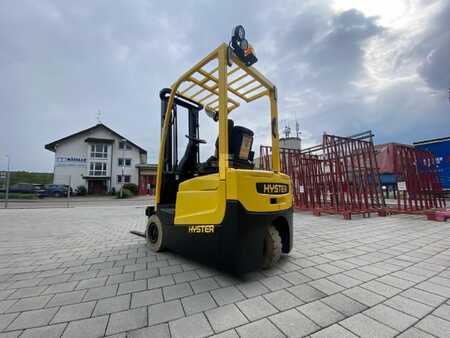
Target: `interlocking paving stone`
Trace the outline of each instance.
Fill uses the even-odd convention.
[[[354,287],[343,292],[343,294],[347,296],[352,298],[360,303],[361,303],[368,306],[372,306],[376,304],[381,302],[387,298],[360,287]]]
[[[148,279],[148,289],[158,288],[166,286],[172,285],[175,283],[173,277],[170,275],[166,275],[168,276],[164,276],[156,277]]]
[[[127,334],[127,338],[147,338],[151,337],[164,338],[170,338],[170,334],[168,324],[159,324],[161,325],[157,325],[140,329],[129,331]]]
[[[351,316],[364,310],[368,307],[342,294],[336,294],[331,296],[322,299],[322,301],[336,310],[348,316]]]
[[[6,328],[18,315],[17,313],[15,314],[8,314],[0,315],[0,331]]]
[[[216,289],[220,287],[214,278],[204,278],[202,279],[201,279],[190,282],[190,284],[195,293],[200,293]]]
[[[8,296],[8,299],[16,299],[26,297],[37,296],[44,292],[45,289],[47,289],[47,286],[36,286],[38,287],[33,287],[17,289],[16,291],[14,290],[7,290],[3,291],[4,295]]]
[[[188,315],[208,310],[217,307],[215,302],[209,293],[206,292],[204,293],[186,297],[181,299],[184,310]]]
[[[81,302],[83,298],[87,291],[88,290],[82,290],[78,291],[74,291],[65,293],[57,294],[53,297],[47,305],[46,307],[50,307],[57,306],[72,304]]]
[[[417,327],[412,327],[395,337],[400,338],[433,338],[434,336],[416,328]]]
[[[70,305],[62,306],[56,314],[54,318],[52,319],[51,324],[56,323],[76,320],[80,319],[89,318],[91,315],[95,305],[95,302],[87,302],[85,303],[76,304]]]
[[[15,304],[8,308],[7,312],[15,312],[31,310],[39,309],[44,307],[52,298],[52,296],[48,295],[44,296],[42,296],[25,298],[21,299],[15,303]]]
[[[135,281],[125,282],[119,284],[119,286],[117,294],[119,295],[138,291],[146,290],[147,288],[147,280],[139,280]]]
[[[106,286],[88,289],[87,293],[84,297],[83,301],[86,301],[100,299],[114,296],[116,295],[118,286],[116,285],[108,285],[110,286]]]
[[[241,326],[236,329],[238,333],[241,338],[268,338],[285,337],[285,335],[272,324],[268,319],[262,319],[257,321]]]
[[[258,281],[251,281],[240,284],[238,284],[237,287],[247,298],[253,297],[269,292],[269,291],[263,284]]]
[[[289,309],[297,306],[303,304],[303,301],[294,296],[290,293],[284,290],[279,290],[274,292],[263,295],[263,297],[267,299],[271,304],[281,311]]]
[[[445,299],[444,297],[415,288],[411,288],[401,293],[401,296],[403,296],[431,306],[437,306],[442,303]]]
[[[178,284],[171,286],[164,287],[163,290],[164,298],[166,301],[174,299],[180,298],[194,294],[189,284],[188,283],[184,283],[182,284]]]
[[[149,326],[170,321],[184,316],[184,312],[180,300],[173,300],[173,301],[152,305],[148,307],[148,322]]]
[[[131,281],[134,279],[134,276],[132,272],[129,273],[113,275],[109,276],[107,281],[106,284],[107,285],[112,285],[121,283]]]
[[[335,310],[326,304],[320,301],[316,301],[303,305],[297,308],[298,312],[299,311],[319,325],[323,327],[328,326],[341,320],[345,318],[344,315]]]
[[[322,298],[326,296],[326,294],[319,290],[309,285],[305,284],[301,284],[301,285],[296,286],[286,289],[300,299],[305,302],[309,302]]]
[[[387,300],[384,304],[408,314],[413,316],[417,318],[420,318],[431,312],[433,308],[429,306],[424,304],[399,295]]]
[[[296,271],[291,271],[293,272],[286,273],[279,276],[282,277],[282,278],[295,285],[308,282],[309,281],[311,281],[311,278],[307,276]]]
[[[0,301],[0,314],[1,314],[7,311],[7,309],[17,302],[19,300],[15,299],[13,300],[6,300]]]
[[[439,307],[433,312],[433,315],[440,317],[443,319],[450,321],[450,306],[444,304]]]
[[[205,337],[214,333],[203,313],[199,313],[191,316],[178,319],[169,323],[170,331],[173,338],[185,338]]]
[[[105,298],[98,301],[93,312],[93,316],[99,316],[105,314],[127,310],[129,307],[131,294],[124,294],[126,295],[117,296],[109,298]]]
[[[41,294],[52,294],[57,293],[68,292],[74,290],[77,284],[78,284],[77,280],[72,282],[60,283],[51,285],[46,288],[46,290]]]
[[[236,303],[239,308],[246,316],[248,318],[252,321],[271,315],[278,312],[278,310],[262,297],[260,296],[246,300]]]
[[[357,279],[353,278],[342,273],[338,274],[327,277],[327,279],[346,288],[350,288],[355,286],[362,283],[361,282],[361,281]]]
[[[205,313],[211,325],[215,332],[224,331],[238,326],[248,323],[248,321],[245,317],[234,304],[229,304],[218,308],[206,311]]]
[[[291,309],[269,317],[270,320],[285,334],[289,336],[296,337],[305,336],[317,330],[321,327],[318,326],[312,321],[305,316],[294,309]]]
[[[24,338],[59,338],[63,332],[67,325],[67,323],[62,323],[60,324],[52,325],[36,328],[29,329],[25,330],[21,336],[19,337]]]
[[[147,307],[139,308],[120,312],[112,313],[109,320],[107,329],[105,334],[112,334],[125,331],[132,330],[147,326],[148,319],[147,312]]]
[[[325,278],[317,280],[307,283],[311,286],[328,295],[330,295],[338,292],[344,290],[344,287],[343,287],[338,284],[334,283],[331,281]]]
[[[391,297],[401,292],[403,290],[394,287],[390,285],[382,283],[376,280],[373,280],[366,283],[359,285],[362,287],[385,297]]]
[[[450,332],[450,322],[435,316],[431,315],[430,315],[421,320],[420,322],[416,324],[416,327],[424,331],[436,336],[441,337],[448,337]]]
[[[380,304],[371,308],[364,312],[364,314],[376,320],[397,330],[402,331],[413,325],[417,320],[417,318],[411,316],[382,304]]]
[[[53,308],[49,309],[46,309],[29,311],[23,312],[9,325],[7,329],[10,330],[23,329],[47,325],[53,317],[58,310],[58,308]]]
[[[232,286],[230,287],[229,287],[218,289],[211,291],[211,293],[216,302],[220,305],[224,305],[236,302],[245,299],[243,295],[236,287]]]
[[[131,307],[134,308],[159,303],[163,301],[163,298],[161,289],[152,289],[154,290],[149,290],[138,292],[132,294],[132,298]]]
[[[82,289],[91,288],[95,287],[104,286],[106,282],[108,277],[104,276],[104,277],[95,278],[85,279],[79,282],[78,286],[75,288],[78,290]]]
[[[273,291],[285,288],[291,286],[291,284],[285,280],[277,276],[272,276],[274,277],[269,277],[261,280],[260,282],[261,282],[268,288],[272,291]]]
[[[62,337],[65,338],[77,338],[81,337],[86,338],[92,337],[92,338],[96,337],[100,337],[104,336],[106,328],[108,321],[108,316],[99,317],[70,322],[67,327]]]
[[[358,337],[346,329],[341,326],[337,324],[334,324],[322,330],[311,335],[311,338],[353,338]]]
[[[373,319],[362,314],[357,314],[338,323],[343,326],[352,332],[361,337],[373,338],[374,337],[393,337],[399,333],[398,331],[391,328],[378,322]]]

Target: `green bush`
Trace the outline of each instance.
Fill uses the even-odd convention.
[[[124,188],[123,190],[122,197],[121,196],[120,189],[117,193],[117,198],[123,198],[123,199],[132,197],[134,196],[133,192],[129,190]]]
[[[85,186],[83,185],[81,185],[76,188],[77,195],[81,196],[85,196],[87,194],[87,190]]]
[[[132,195],[137,195],[138,193],[138,186],[136,184],[132,183],[127,183],[125,184],[124,184],[123,188],[128,190],[134,194]]]

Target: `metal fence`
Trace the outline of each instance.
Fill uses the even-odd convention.
[[[351,137],[341,137],[333,135],[324,134],[322,144],[302,150],[280,149],[281,170],[291,177],[294,202],[296,208],[302,210],[311,210],[318,217],[321,213],[340,214],[346,219],[350,219],[352,214],[368,214],[375,211],[380,215],[386,215],[384,197],[381,189],[374,147],[372,141],[372,134],[368,132]],[[271,147],[261,146],[260,165],[263,170],[270,170]]]

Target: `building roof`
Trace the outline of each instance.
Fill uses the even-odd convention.
[[[447,137],[437,138],[426,140],[416,142],[412,143],[415,145],[420,145],[434,143],[442,142],[450,140],[450,136]]]
[[[55,146],[59,143],[63,142],[70,139],[70,138],[84,134],[90,133],[92,131],[99,128],[103,128],[107,130],[118,137],[127,140],[127,142],[140,150],[140,153],[147,153],[147,151],[141,147],[129,140],[102,123],[99,123],[94,126],[80,131],[45,145],[45,149],[55,152]]]

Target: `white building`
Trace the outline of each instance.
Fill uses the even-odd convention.
[[[103,124],[101,123],[94,126],[45,145],[45,149],[55,152],[54,179],[54,184],[70,184],[74,190],[81,185],[85,186],[89,193],[102,193],[120,190],[122,183],[122,177],[125,183],[133,183],[139,186],[143,185],[145,190],[146,183],[140,176],[140,170],[146,169],[147,154],[145,150]]]

